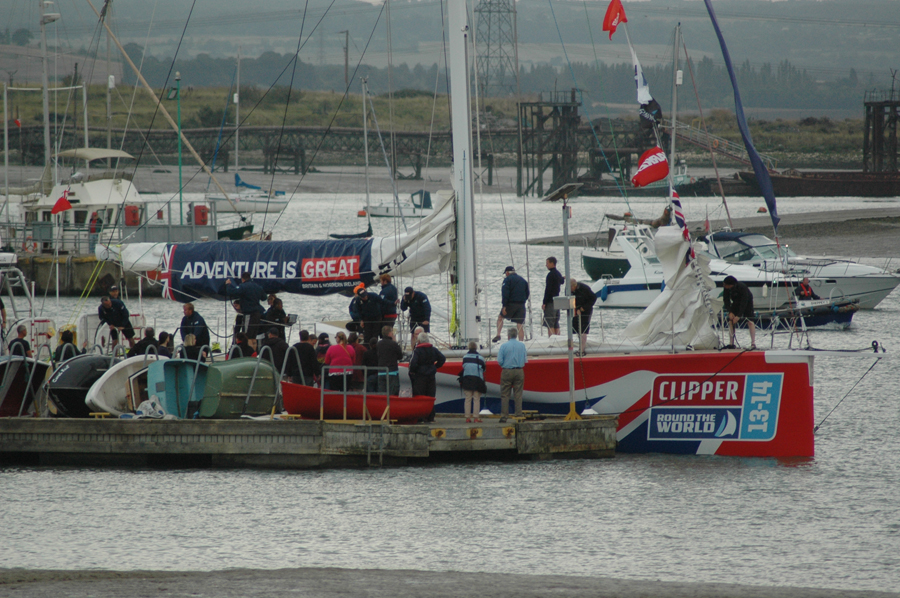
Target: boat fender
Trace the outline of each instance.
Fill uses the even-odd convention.
[[[605,285],[601,288],[599,296],[601,300],[605,302],[608,297],[609,292],[609,288],[608,285]]]
[[[660,292],[663,292],[665,288],[666,284],[664,279],[661,283],[660,290]]]

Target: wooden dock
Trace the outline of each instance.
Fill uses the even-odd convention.
[[[554,418],[501,422],[496,418],[488,418],[482,423],[467,424],[461,417],[446,416],[430,424],[396,425],[366,422],[294,420],[140,420],[100,419],[96,420],[20,418],[0,419],[0,464],[116,466],[285,468],[296,469],[401,465],[458,460],[494,460],[613,457],[615,450],[617,419],[613,416],[599,416],[573,421]]]

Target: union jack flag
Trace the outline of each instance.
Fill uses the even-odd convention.
[[[675,219],[677,225],[681,228],[684,239],[690,244],[690,251],[687,260],[694,259],[696,258],[695,252],[691,243],[691,239],[681,203],[678,194],[673,189],[671,199],[673,207],[673,212]]]
[[[171,268],[173,255],[177,245],[171,245],[165,249],[162,262],[162,267],[158,279],[163,282],[162,296],[171,300],[176,300],[172,287],[172,272]]]

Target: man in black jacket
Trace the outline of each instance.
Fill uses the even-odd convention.
[[[317,338],[306,330],[300,330],[300,341],[291,347],[296,351],[297,356],[289,354],[287,358],[289,359],[287,369],[295,383],[313,386],[320,375],[322,365],[317,359],[315,346]]]
[[[380,336],[383,318],[382,301],[380,297],[372,292],[371,294],[364,288],[359,290],[357,307],[361,322],[364,340],[364,344],[367,345],[371,339]]]
[[[727,276],[723,282],[724,289],[723,294],[724,308],[727,314],[730,328],[731,342],[730,348],[734,348],[735,340],[735,326],[744,318],[750,333],[751,343],[750,350],[756,350],[753,296],[747,285],[739,281],[733,276]]]
[[[130,320],[130,315],[128,310],[121,300],[103,296],[98,311],[98,317],[101,323],[107,324],[110,329],[110,337],[113,347],[117,344],[120,331],[125,336],[132,348],[135,343],[134,338],[135,332]]]
[[[265,347],[270,348],[265,353],[265,357],[270,360],[280,375],[282,371],[285,359],[289,348],[285,340],[281,338],[277,327],[272,327],[268,330],[266,338],[261,343],[259,350],[261,356]]]
[[[502,307],[497,322],[497,330],[492,342],[499,342],[504,319],[514,322],[517,326],[518,338],[524,341],[524,323],[526,315],[525,305],[530,295],[528,282],[516,273],[513,266],[506,266],[504,273],[504,279],[501,290],[501,297]]]
[[[153,327],[144,327],[144,338],[133,346],[125,356],[129,358],[150,353],[159,355],[159,344],[155,336],[155,331]],[[155,348],[153,351],[148,348],[151,346]]]
[[[400,306],[401,311],[405,311],[409,308],[409,329],[414,332],[411,341],[411,346],[415,346],[416,342],[415,329],[420,326],[425,332],[430,332],[430,327],[431,307],[427,295],[420,291],[416,291],[411,287],[405,287],[404,294]]]
[[[193,303],[190,302],[183,305],[183,317],[180,324],[180,334],[183,342],[187,334],[194,334],[197,346],[201,347],[205,346],[209,347],[211,342],[208,327],[203,317],[195,311]]]
[[[554,308],[553,303],[553,299],[560,295],[561,289],[564,282],[564,277],[557,269],[557,259],[551,256],[547,258],[546,265],[548,272],[546,279],[545,291],[542,305],[543,317],[543,325],[548,328],[549,336],[560,334],[559,319],[560,315],[559,310]]]
[[[573,332],[578,335],[580,354],[585,356],[587,338],[590,328],[593,307],[597,299],[596,295],[589,285],[582,282],[578,282],[575,278],[570,278],[570,288],[575,301],[575,309],[573,315]]]

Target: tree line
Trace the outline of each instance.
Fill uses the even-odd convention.
[[[829,81],[818,80],[786,59],[776,64],[766,63],[757,68],[747,61],[737,67],[736,74],[744,106],[760,108],[819,108],[860,110],[864,92],[875,87],[874,73],[861,77],[852,67],[846,77]],[[574,87],[582,90],[587,102],[631,103],[636,97],[632,64],[572,63],[571,68],[542,64],[520,67],[519,82],[521,93],[527,96],[554,90],[565,91]],[[300,91],[344,91],[346,74],[342,65],[313,65],[291,55],[268,52],[256,58],[243,58],[241,66],[241,86],[262,88],[291,86]],[[206,53],[191,59],[171,61],[150,56],[143,57],[142,73],[154,87],[173,86],[175,71],[181,72],[182,86],[209,87],[226,87],[234,85],[236,66],[234,58],[215,58]],[[359,77],[367,77],[369,89],[376,94],[387,94],[390,79],[395,91],[447,93],[449,80],[443,68],[435,64],[410,66],[404,63],[393,67],[389,77],[388,69],[364,65],[349,71],[351,93],[359,93]],[[683,66],[684,78],[679,105],[695,106],[690,72],[692,69],[701,105],[705,109],[733,107],[733,96],[727,70],[706,56],[699,61]],[[653,95],[665,107],[671,103],[672,69],[664,64],[643,67]],[[140,63],[142,50],[137,44],[128,44],[125,49],[136,63]],[[135,84],[134,74],[126,70],[124,80],[126,84]]]

